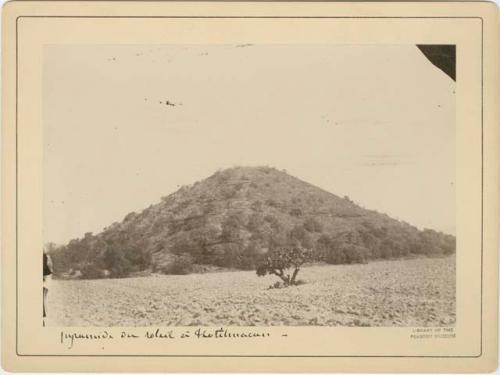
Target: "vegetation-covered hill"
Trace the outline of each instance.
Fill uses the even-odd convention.
[[[134,272],[149,270],[166,273],[180,273],[197,272],[216,267],[239,269],[253,269],[261,257],[275,247],[297,244],[313,250],[315,258],[332,264],[365,262],[372,259],[402,257],[412,254],[452,254],[455,250],[455,240],[453,236],[426,229],[422,231],[406,223],[392,219],[386,215],[361,208],[346,197],[342,198],[273,168],[265,167],[237,167],[217,172],[206,179],[184,187],[141,212],[128,214],[121,223],[114,223],[99,234],[86,233],[82,239],[75,239],[52,253],[56,274],[63,275],[77,274],[84,278],[122,277]]]

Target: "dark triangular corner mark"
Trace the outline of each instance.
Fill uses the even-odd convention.
[[[440,69],[452,79],[456,81],[456,45],[416,45],[419,49],[426,57],[431,63]]]

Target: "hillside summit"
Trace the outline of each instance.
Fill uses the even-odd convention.
[[[131,212],[119,223],[114,223],[98,234],[86,233],[83,238],[73,240],[52,252],[56,275],[70,277],[94,278],[109,277],[123,277],[143,271],[180,274],[218,269],[254,269],[261,258],[274,248],[293,244],[312,249],[317,260],[333,264],[360,263],[381,258],[396,258],[414,255],[433,255],[455,253],[455,240],[453,236],[427,229],[421,231],[407,223],[393,219],[384,214],[362,208],[346,197],[342,198],[276,169],[268,167],[236,167],[216,172],[211,176],[190,186],[184,186],[174,193],[162,198],[161,202],[150,206],[139,213]]]

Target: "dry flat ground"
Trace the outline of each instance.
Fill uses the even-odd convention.
[[[361,265],[331,265],[306,267],[300,271],[299,276],[307,284],[281,289],[267,289],[278,279],[274,276],[258,277],[251,271],[194,274],[182,276],[166,275],[155,275],[139,278],[95,280],[54,280],[49,295],[49,326],[183,326],[192,325],[211,326],[226,325],[259,326],[284,325],[290,326],[313,325],[346,326],[449,326],[455,324],[455,256],[443,258],[424,258],[404,260],[379,261]]]

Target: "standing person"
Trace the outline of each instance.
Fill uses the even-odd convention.
[[[46,249],[44,249],[43,256],[43,326],[45,326],[45,319],[47,315],[47,297],[50,283],[52,276],[53,269],[52,265],[52,261],[50,257],[47,253]]]

